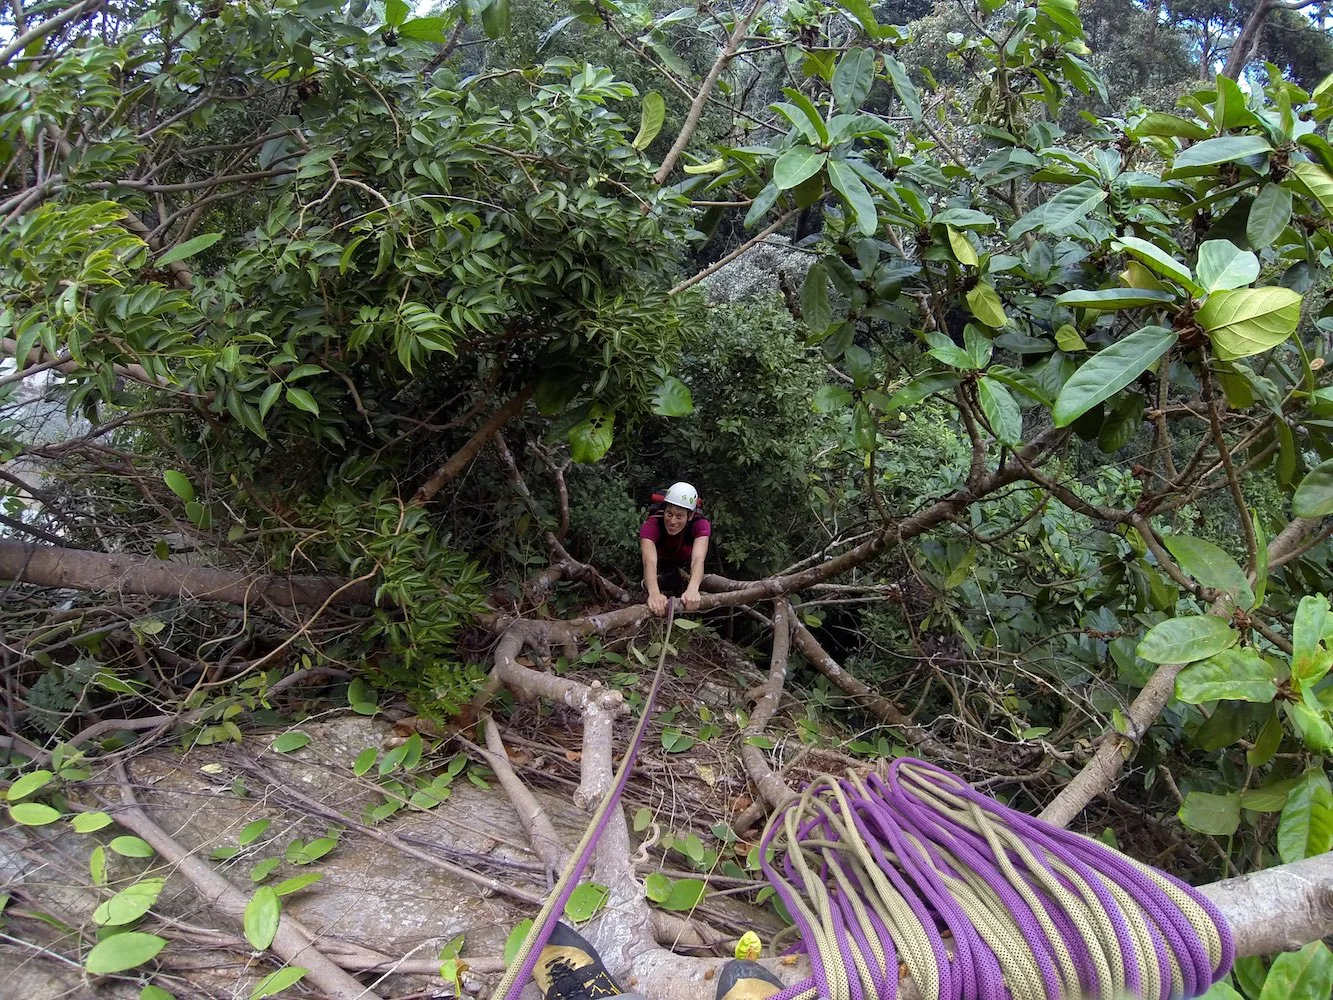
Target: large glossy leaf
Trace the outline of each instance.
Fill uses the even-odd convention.
[[[1176,300],[1176,295],[1166,290],[1125,287],[1093,290],[1073,290],[1063,293],[1055,299],[1056,304],[1074,308],[1082,308],[1096,310],[1111,310],[1170,304]]]
[[[1295,329],[1300,317],[1301,295],[1290,289],[1271,286],[1220,291],[1211,295],[1197,314],[1197,319],[1207,332],[1219,357],[1225,360],[1233,360],[1256,354],[1282,343]]]
[[[1298,517],[1321,518],[1333,512],[1333,458],[1319,464],[1306,475],[1297,488],[1292,503],[1293,514]]]
[[[939,331],[926,331],[922,335],[929,347],[926,353],[937,360],[946,365],[963,370],[974,370],[978,367],[976,361],[969,352],[959,347],[945,334]]]
[[[87,972],[94,975],[106,975],[137,967],[154,958],[168,942],[157,935],[139,932],[124,932],[107,938],[93,947],[87,955],[84,965]]]
[[[447,41],[447,29],[453,24],[453,19],[440,16],[417,17],[404,22],[399,29],[399,36],[425,42],[443,43]]]
[[[856,173],[845,161],[839,158],[832,158],[827,161],[830,182],[842,197],[855,219],[857,228],[862,235],[869,236],[874,234],[878,227],[878,218],[873,199],[869,192]]]
[[[1307,690],[1319,682],[1329,670],[1333,660],[1333,651],[1324,647],[1321,642],[1328,624],[1330,607],[1328,598],[1321,594],[1303,596],[1299,603],[1293,620],[1292,635],[1291,676],[1301,690]]]
[[[1297,162],[1290,165],[1291,171],[1301,186],[1323,209],[1326,214],[1333,215],[1333,177],[1323,168],[1311,162]]]
[[[987,282],[980,282],[965,294],[965,299],[973,315],[985,326],[998,329],[1006,325],[1008,320],[1003,305],[995,288]]]
[[[1283,704],[1283,708],[1293,728],[1301,740],[1309,749],[1321,754],[1333,753],[1333,728],[1327,720],[1323,711],[1317,711],[1300,702],[1288,702]]]
[[[1291,863],[1328,851],[1333,845],[1333,801],[1327,776],[1319,768],[1309,768],[1289,789],[1279,822],[1277,837],[1279,855],[1284,863]]]
[[[1245,573],[1232,557],[1217,545],[1206,540],[1186,535],[1168,535],[1163,540],[1165,545],[1182,569],[1202,585],[1230,595],[1244,608],[1253,607],[1253,594]]]
[[[510,5],[509,0],[490,0],[490,4],[482,10],[481,17],[483,28],[487,37],[491,39],[503,39],[509,31],[510,23]]]
[[[271,945],[279,926],[281,911],[280,899],[272,887],[262,886],[254,894],[245,907],[243,923],[244,934],[251,946],[259,950],[267,949]]]
[[[1056,400],[1053,413],[1055,426],[1065,427],[1093,407],[1121,390],[1159,359],[1177,341],[1177,333],[1164,327],[1148,326],[1104,349],[1084,363],[1064,385]]]
[[[1242,250],[1227,240],[1209,240],[1200,245],[1196,270],[1198,282],[1204,291],[1211,292],[1240,288],[1249,285],[1258,278],[1260,268],[1259,261],[1254,253]]]
[[[1175,693],[1178,700],[1191,704],[1220,700],[1231,700],[1264,703],[1272,702],[1277,691],[1272,668],[1254,649],[1233,649],[1225,650],[1205,660],[1190,664],[1177,675]]]
[[[883,56],[885,68],[896,93],[913,120],[919,122],[922,116],[922,109],[919,95],[904,66],[894,57],[886,52]]]
[[[263,978],[256,986],[250,996],[250,1000],[262,1000],[267,997],[276,996],[292,986],[307,974],[308,969],[297,966],[285,966]]]
[[[212,246],[222,238],[223,233],[207,233],[193,238],[169,249],[157,259],[154,266],[161,267],[186,259]]]
[[[678,378],[669,376],[653,391],[653,412],[661,416],[672,417],[686,416],[694,411],[691,390]]]
[[[1314,941],[1304,946],[1299,951],[1280,954],[1273,962],[1258,1000],[1323,1000],[1333,995],[1333,955],[1322,941]]]
[[[833,95],[841,111],[852,113],[859,109],[869,93],[874,80],[874,52],[868,48],[856,47],[847,51],[838,62],[832,81]]]
[[[567,434],[571,447],[571,456],[576,463],[592,463],[598,461],[610,449],[614,436],[614,425],[615,413],[595,406],[588,418],[573,427]]]
[[[1133,256],[1159,274],[1172,280],[1192,290],[1197,288],[1188,268],[1164,250],[1149,241],[1126,235],[1113,243],[1113,248],[1121,250]]]
[[[1261,248],[1271,245],[1289,225],[1292,211],[1292,196],[1289,190],[1277,184],[1270,183],[1263,186],[1252,202],[1247,219],[1246,238],[1252,247]]]
[[[1065,188],[1044,204],[1041,229],[1046,232],[1057,234],[1065,233],[1087,216],[1096,206],[1106,199],[1107,193],[1100,185],[1092,181],[1087,181]]]
[[[805,145],[798,145],[786,151],[779,157],[774,166],[773,181],[779,190],[787,190],[797,186],[820,171],[826,160],[825,154]]]
[[[1138,137],[1154,136],[1187,138],[1193,140],[1200,140],[1208,138],[1210,134],[1209,130],[1200,124],[1166,112],[1153,112],[1148,114],[1131,130],[1132,134]]]
[[[947,391],[956,387],[961,380],[957,374],[933,374],[915,378],[893,394],[889,400],[886,412],[891,413],[909,409],[935,393]]]
[[[1136,651],[1138,656],[1152,663],[1191,663],[1211,657],[1236,644],[1240,634],[1231,628],[1226,620],[1213,615],[1195,616],[1169,619],[1155,625],[1139,643]]]
[[[1215,836],[1230,836],[1238,829],[1240,818],[1240,802],[1238,794],[1219,795],[1210,793],[1191,791],[1186,796],[1178,811],[1178,817],[1187,828],[1197,832]]]
[[[956,259],[962,264],[970,266],[975,266],[980,262],[976,250],[964,232],[961,232],[950,225],[946,225],[946,232],[950,247]]]
[[[132,923],[148,912],[160,895],[165,883],[165,878],[145,878],[130,885],[99,905],[92,916],[98,925],[117,926]]]
[[[632,144],[637,149],[642,150],[647,148],[654,140],[661,130],[665,116],[665,103],[663,97],[655,91],[645,95],[642,102],[640,128]]]
[[[1195,144],[1178,154],[1173,164],[1171,175],[1179,175],[1194,172],[1203,172],[1202,168],[1239,161],[1253,156],[1272,152],[1272,147],[1262,136],[1229,136],[1205,140]]]
[[[1002,383],[983,377],[977,383],[978,398],[983,412],[996,437],[1001,443],[1013,446],[1021,443],[1022,431],[1022,414],[1016,402]]]

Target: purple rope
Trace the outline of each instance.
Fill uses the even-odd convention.
[[[893,760],[884,779],[872,776],[863,781],[818,779],[801,802],[794,802],[771,820],[760,842],[761,866],[792,917],[811,961],[813,976],[776,994],[775,1000],[793,1000],[815,988],[821,997],[830,996],[829,977],[820,949],[810,947],[816,932],[797,904],[806,882],[792,859],[803,841],[839,842],[838,823],[846,830],[845,849],[812,843],[803,848],[810,873],[829,887],[830,910],[823,918],[856,1000],[897,1000],[899,943],[878,910],[868,904],[859,912],[846,892],[871,893],[863,869],[847,852],[854,849],[861,863],[873,863],[922,924],[939,973],[941,1000],[1014,1000],[998,959],[951,893],[944,877],[961,878],[953,865],[963,865],[994,893],[1019,928],[1038,968],[1046,1000],[1063,1000],[1063,979],[1050,929],[1067,952],[1080,987],[1091,997],[1100,987],[1095,956],[1112,968],[1118,951],[1127,991],[1139,996],[1146,982],[1145,969],[1157,964],[1161,1000],[1173,1000],[1172,963],[1179,969],[1185,996],[1199,996],[1226,974],[1235,958],[1233,934],[1216,907],[1199,892],[1168,873],[1161,874],[1215,923],[1221,955],[1214,965],[1205,942],[1170,895],[1138,865],[1102,843],[1022,814],[980,793],[943,768],[910,758]],[[1027,859],[1001,841],[995,845],[939,808],[930,793],[940,791],[979,808],[995,826],[1012,830],[1032,857]],[[1089,940],[1046,885],[1054,883],[1104,918],[1102,940]],[[1146,955],[1111,891],[1113,884],[1143,913],[1150,949]],[[786,842],[785,812],[800,808],[812,810],[796,819],[796,844]],[[869,968],[872,993],[867,994],[851,956],[854,947]],[[865,925],[877,936],[887,965],[881,967],[873,956]],[[1030,902],[1005,872],[997,848],[1022,881]],[[953,937],[954,955],[947,956],[943,933]]]

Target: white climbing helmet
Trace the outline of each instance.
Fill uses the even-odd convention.
[[[665,503],[685,508],[690,511],[694,511],[698,501],[698,494],[696,489],[690,484],[686,482],[676,482],[667,490],[664,498]]]

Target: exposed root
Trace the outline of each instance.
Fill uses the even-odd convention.
[[[760,690],[759,696],[744,733],[744,741],[740,751],[741,762],[766,803],[776,811],[796,796],[794,791],[774,772],[760,748],[749,741],[761,735],[777,711],[785,681],[790,644],[789,624],[792,618],[791,607],[784,598],[775,602],[773,620],[773,647],[768,678]]]

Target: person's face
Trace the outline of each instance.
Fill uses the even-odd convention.
[[[688,520],[689,512],[686,508],[669,504],[665,507],[664,518],[664,523],[667,533],[674,536],[682,531]]]

